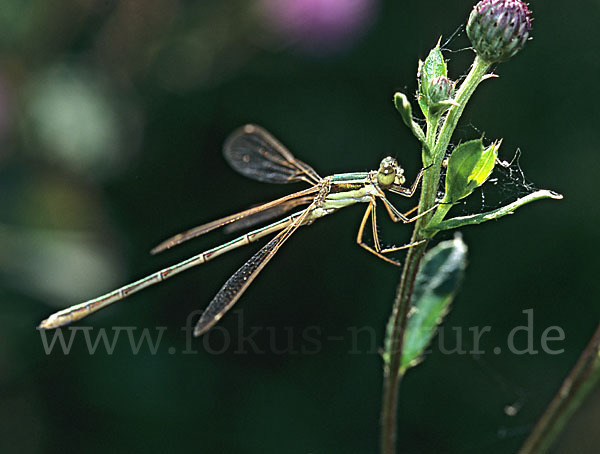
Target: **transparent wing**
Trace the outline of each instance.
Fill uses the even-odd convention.
[[[193,228],[173,236],[162,242],[151,250],[151,254],[156,254],[184,242],[202,235],[220,227],[228,225],[232,226],[241,223],[240,229],[271,219],[290,210],[296,206],[307,203],[314,198],[307,195],[318,192],[319,187],[313,187],[283,197],[278,199],[208,223]],[[275,208],[279,206],[284,206],[279,211]],[[236,228],[230,231],[240,230]],[[266,211],[266,215],[261,214]]]
[[[224,145],[224,156],[233,169],[245,176],[262,182],[275,183],[288,183],[300,181],[316,184],[321,181],[321,177],[309,166],[296,158],[276,139],[264,129],[255,125],[246,125],[236,130],[229,136]]]
[[[261,271],[275,254],[281,246],[296,230],[302,223],[315,204],[314,203],[306,208],[297,219],[272,239],[238,270],[231,276],[219,291],[202,314],[194,329],[194,335],[199,336],[203,334],[218,322],[222,317],[238,300]]]
[[[224,233],[232,233],[252,227],[258,224],[266,223],[272,219],[282,216],[300,205],[308,205],[314,200],[314,196],[307,196],[290,200],[275,206],[259,211],[236,222],[228,224],[224,228]]]

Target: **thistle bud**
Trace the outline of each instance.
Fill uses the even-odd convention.
[[[429,107],[429,111],[433,114],[444,112],[446,110],[453,104],[452,98],[454,94],[455,83],[446,77],[444,76],[437,76],[430,81],[429,85],[425,90],[427,99],[427,103]]]
[[[481,0],[473,9],[470,15],[466,30],[472,45],[479,57],[490,62],[501,62],[509,59],[521,50],[528,39],[531,28],[531,13],[526,4],[519,0]]]
[[[444,101],[450,100],[453,96],[454,92],[454,83],[444,76],[439,76],[433,79],[432,79],[428,88],[427,93],[431,103],[438,103]]]

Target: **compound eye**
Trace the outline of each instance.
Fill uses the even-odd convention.
[[[394,182],[396,178],[398,166],[397,162],[394,158],[390,157],[386,157],[381,161],[379,169],[377,173],[377,179],[379,184],[383,187],[387,187],[391,186]]]

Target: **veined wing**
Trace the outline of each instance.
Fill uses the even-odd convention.
[[[272,219],[282,216],[298,206],[310,204],[314,199],[314,196],[305,196],[303,197],[295,198],[269,208],[259,211],[236,222],[231,223],[224,227],[224,233],[232,233],[252,227],[258,224],[265,223]]]
[[[312,167],[294,157],[291,152],[269,133],[259,126],[250,124],[242,127],[233,132],[225,142],[223,151],[225,158],[234,169],[245,176],[262,182],[275,183],[288,183],[302,181],[315,185],[322,179]]]
[[[304,203],[308,203],[307,198],[312,199],[309,195],[318,192],[320,188],[315,186],[280,198],[275,200],[211,222],[198,226],[186,231],[173,236],[162,242],[151,250],[151,254],[156,254],[184,242],[202,235],[220,227],[230,224],[240,222],[245,224],[241,229],[270,219],[288,211],[297,206]],[[280,211],[276,210],[275,207],[284,206]],[[263,216],[264,211],[267,215]]]
[[[238,300],[257,276],[271,259],[282,245],[297,229],[301,225],[317,202],[312,204],[299,214],[298,218],[271,240],[229,278],[210,303],[201,316],[194,329],[194,336],[199,336],[203,334],[218,322],[222,317]]]

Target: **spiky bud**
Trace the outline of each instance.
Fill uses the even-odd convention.
[[[473,9],[470,15],[466,30],[469,38],[478,56],[490,62],[501,62],[509,59],[521,50],[528,39],[531,28],[531,13],[526,4],[519,0],[481,0]]]
[[[437,76],[431,80],[425,90],[425,94],[427,99],[427,103],[429,107],[429,111],[433,114],[441,113],[448,109],[453,103],[452,99],[454,95],[455,86],[455,82],[452,81],[445,76]]]
[[[431,80],[430,84],[427,90],[427,93],[431,103],[438,103],[442,101],[446,101],[452,98],[454,93],[454,84],[451,80],[444,76],[438,76]]]

